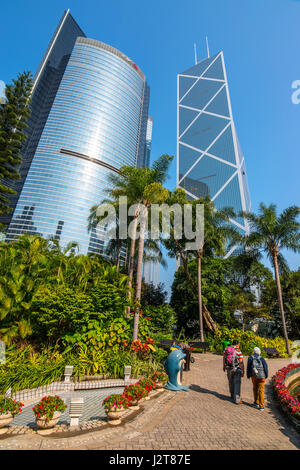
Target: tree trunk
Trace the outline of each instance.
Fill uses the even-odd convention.
[[[197,253],[197,262],[198,292],[198,297],[199,313],[199,317],[200,337],[200,342],[204,342],[203,322],[202,301],[202,277],[201,268],[202,254],[199,249]]]
[[[143,209],[141,214],[140,233],[138,252],[137,274],[136,279],[136,305],[134,317],[133,341],[136,341],[138,337],[138,325],[139,321],[140,301],[141,296],[142,276],[143,261],[144,249],[144,241],[146,229],[147,221],[147,215],[148,217],[147,209]]]
[[[218,325],[215,323],[210,314],[205,304],[203,303],[202,302],[203,312],[203,316],[207,325],[210,330],[214,333],[219,329]]]
[[[134,269],[134,258],[135,250],[136,236],[137,226],[139,214],[139,210],[138,210],[133,221],[133,231],[130,249],[129,261],[128,263],[129,283],[129,288],[133,287],[132,286],[132,282]],[[128,297],[131,298],[131,292],[129,291]]]
[[[120,266],[120,257],[121,249],[120,244],[118,244],[117,259],[116,267],[118,272],[119,272]]]
[[[177,246],[179,249],[180,256],[182,260],[185,273],[190,285],[192,291],[196,298],[198,298],[198,294],[196,286],[189,273],[187,261],[182,250],[181,251],[180,246],[178,242],[176,242]],[[205,320],[207,327],[214,333],[218,330],[218,326],[217,325],[212,318],[205,304],[203,302],[202,304],[203,316]]]
[[[279,304],[282,322],[285,340],[286,342],[286,346],[287,352],[290,356],[291,352],[288,337],[285,318],[284,308],[283,304],[281,286],[279,274],[278,263],[277,255],[275,253],[273,256],[274,267],[275,271],[275,275],[277,290]]]

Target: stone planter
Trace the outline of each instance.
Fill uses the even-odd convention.
[[[36,422],[38,429],[44,430],[45,429],[50,429],[54,427],[58,422],[59,419],[61,415],[61,412],[55,412],[53,416],[53,418],[48,421],[46,421],[46,417],[44,417],[36,418]]]
[[[163,383],[160,382],[156,382],[156,391],[160,391],[159,392],[164,390],[164,387]]]
[[[116,408],[106,412],[106,413],[108,417],[109,418],[108,423],[112,425],[117,425],[121,424],[121,419],[124,413],[125,413],[125,409],[122,407],[120,408]]]
[[[129,409],[136,410],[140,409],[139,408],[139,402],[138,400],[134,400],[133,402],[132,400],[130,407],[129,405]]]
[[[3,434],[7,432],[8,430],[8,425],[13,421],[14,417],[12,414],[1,414],[0,417],[0,434]]]

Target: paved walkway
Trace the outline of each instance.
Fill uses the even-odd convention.
[[[194,354],[195,362],[188,373],[184,373],[184,383],[191,386],[190,392],[174,392],[166,391],[142,405],[142,412],[131,417],[126,423],[119,427],[104,426],[102,431],[95,431],[71,437],[51,438],[42,437],[37,435],[17,436],[0,440],[0,449],[88,449],[137,450],[150,449],[159,450],[226,449],[269,450],[274,449],[295,450],[300,449],[300,436],[282,414],[272,399],[270,384],[266,386],[267,395],[265,411],[260,411],[252,407],[252,382],[244,378],[242,384],[243,405],[234,405],[228,397],[228,386],[226,374],[222,372],[222,357],[211,354]],[[288,359],[274,359],[268,361],[271,377],[277,370],[290,362]]]
[[[256,449],[266,450],[275,449],[300,449],[300,436],[282,414],[272,399],[272,393],[270,385],[266,385],[267,397],[264,411],[260,411],[252,407],[253,400],[251,379],[242,378],[242,391],[243,405],[234,405],[228,397],[228,384],[226,375],[222,369],[222,357],[211,354],[194,354],[195,362],[191,367],[191,371],[184,374],[186,385],[191,384],[191,390],[187,392],[180,392],[181,399],[174,404],[156,425],[142,433],[135,439],[120,442],[112,446],[98,447],[104,449],[202,449],[245,449],[249,450]],[[290,362],[288,359],[273,359],[268,361],[270,377],[279,369]]]

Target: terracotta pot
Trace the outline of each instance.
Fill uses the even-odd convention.
[[[13,421],[14,417],[12,414],[8,413],[9,414],[0,414],[0,428],[6,427],[7,426]]]
[[[57,424],[60,417],[62,413],[60,412],[55,412],[53,416],[53,418],[48,421],[46,421],[46,417],[42,417],[36,418],[36,423],[39,429],[49,429],[53,427]]]
[[[126,410],[123,407],[119,408],[115,408],[108,411],[106,413],[109,419],[109,424],[114,425],[119,425],[121,422],[121,418]]]

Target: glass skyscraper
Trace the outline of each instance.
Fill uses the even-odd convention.
[[[137,165],[139,161],[144,159],[149,99],[149,89],[143,73],[134,62],[117,49],[96,40],[86,38],[81,31],[76,29],[76,24],[70,14],[66,11],[63,25],[58,27],[56,36],[48,48],[51,56],[60,43],[60,34],[68,34],[65,26],[71,23],[74,27],[69,38],[70,54],[64,55],[53,64],[62,68],[63,72],[56,81],[51,93],[52,103],[50,101],[43,117],[45,122],[38,117],[30,133],[36,136],[32,149],[27,151],[29,164],[23,185],[5,239],[10,240],[22,233],[37,233],[45,237],[52,236],[58,239],[63,245],[70,241],[78,241],[81,253],[94,252],[102,252],[104,240],[99,239],[94,231],[87,233],[87,220],[91,207],[107,197],[106,191],[109,187],[108,176],[113,172],[118,173],[119,168],[124,165]],[[48,96],[45,91],[44,99],[48,100]],[[64,38],[63,43],[67,46]]]
[[[177,99],[177,186],[185,190],[188,198],[194,199],[209,196],[218,210],[224,207],[233,207],[237,215],[240,211],[250,211],[251,207],[244,158],[237,136],[232,114],[226,71],[224,62],[223,51],[200,62],[178,75]],[[230,221],[241,234],[248,232],[249,228],[245,220],[238,215]]]
[[[34,83],[31,98],[31,115],[28,121],[28,127],[25,131],[27,135],[27,139],[21,150],[22,160],[19,170],[21,178],[15,181],[8,181],[4,184],[11,187],[16,191],[16,195],[7,196],[10,201],[10,205],[14,211],[39,141],[63,75],[68,61],[76,40],[78,36],[85,36],[84,32],[82,31],[68,11],[65,11],[53,35],[46,51],[34,76]],[[10,222],[13,215],[13,210],[8,214],[1,217],[1,221],[6,224]]]
[[[144,264],[143,271],[144,281],[147,283],[153,283],[156,287],[159,283],[160,277],[160,265],[159,261],[145,261]],[[149,167],[150,163],[150,158],[152,142],[153,118],[150,116],[148,116],[146,131],[145,144],[144,159],[141,166]],[[150,249],[148,253],[146,249],[147,254],[151,255],[153,254]]]

